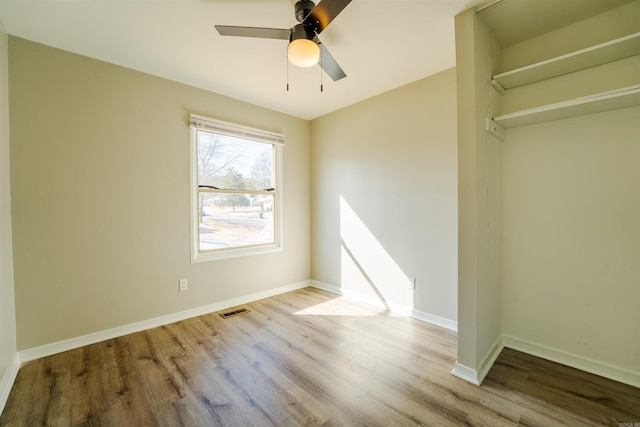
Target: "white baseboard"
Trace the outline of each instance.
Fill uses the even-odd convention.
[[[536,343],[513,337],[507,336],[503,336],[503,346],[509,348],[555,362],[613,380],[640,388],[640,373],[631,371],[605,363],[578,355],[566,352]]]
[[[327,284],[327,283],[322,282],[315,280],[311,280],[310,282],[310,286],[327,291],[328,292],[339,295],[344,295],[343,290],[342,288]]]
[[[322,282],[311,280],[309,285],[338,295],[340,295],[396,313],[414,318],[418,320],[454,331],[457,331],[457,322],[452,320],[404,306],[388,302],[384,302],[377,298],[373,298],[365,295]]]
[[[401,314],[409,316],[421,321],[456,331],[457,322],[417,310],[382,302],[360,294],[318,281],[309,280],[211,304],[90,334],[17,352],[0,381],[0,414],[4,407],[12,386],[17,376],[21,363],[140,331],[160,326],[255,301],[310,286],[347,297]],[[640,388],[640,373],[634,372],[588,358],[510,336],[502,336],[496,341],[480,366],[479,371],[456,362],[451,374],[478,386],[487,374],[504,347],[516,350]]]
[[[3,411],[12,387],[14,383],[18,373],[21,363],[20,358],[18,353],[15,353],[13,358],[6,370],[4,374],[0,380],[0,415]]]
[[[498,357],[503,348],[508,348],[558,363],[629,385],[640,388],[640,373],[631,371],[602,362],[556,349],[536,343],[509,336],[500,336],[480,366],[480,370],[475,370],[457,362],[451,374],[455,376],[477,385],[481,384]]]
[[[442,317],[414,309],[410,316],[418,320],[448,329],[457,332],[457,321],[452,320]]]
[[[504,347],[502,337],[499,336],[490,350],[484,358],[479,370],[473,369],[458,362],[456,362],[454,368],[451,372],[451,374],[475,385],[480,385],[495,362],[495,361]]]
[[[126,325],[90,334],[20,351],[18,355],[21,362],[25,362],[96,343],[141,331],[202,315],[222,310],[299,289],[311,286],[309,281],[301,282],[276,288],[199,307]]]
[[[350,290],[339,287],[315,280],[311,280],[310,285],[319,289],[321,289],[334,294],[343,296],[380,308],[385,309],[389,309],[380,299],[367,296],[354,292]]]
[[[483,383],[482,382],[488,373],[503,349],[504,347],[503,337],[499,335],[488,353],[484,358],[481,364],[479,369],[478,374],[479,383]]]
[[[454,368],[451,372],[451,374],[466,381],[475,385],[480,385],[480,382],[478,372],[475,370],[459,363],[460,362],[456,362]]]

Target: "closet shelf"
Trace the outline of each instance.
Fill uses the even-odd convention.
[[[632,56],[640,54],[640,31],[626,36],[557,57],[520,68],[495,75],[492,80],[492,84],[500,91],[566,74]]]
[[[506,128],[510,128],[545,122],[623,108],[640,105],[640,84],[583,97],[542,106],[498,116],[494,118],[495,122]]]

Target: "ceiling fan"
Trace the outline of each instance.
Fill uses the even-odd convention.
[[[301,67],[310,67],[319,64],[324,71],[335,81],[347,76],[320,40],[318,36],[352,0],[323,0],[316,5],[312,0],[299,0],[294,4],[296,21],[300,22],[289,29],[214,25],[220,35],[289,40],[288,57],[290,62]]]

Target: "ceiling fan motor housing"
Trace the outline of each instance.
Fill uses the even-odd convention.
[[[312,11],[315,6],[315,2],[308,0],[301,0],[296,2],[294,6],[295,10],[295,17],[298,22],[303,22],[307,15]]]
[[[304,39],[313,40],[315,36],[315,33],[312,28],[308,27],[303,24],[296,24],[291,30],[290,42],[300,39]]]

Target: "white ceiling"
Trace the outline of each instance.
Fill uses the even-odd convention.
[[[289,28],[295,24],[293,0],[0,0],[0,18],[9,34],[62,49],[194,86],[306,119],[311,119],[455,66],[454,15],[485,0],[353,0],[321,35],[321,40],[348,75],[335,83],[316,66],[307,70],[286,64],[286,41],[219,36],[213,24]],[[320,93],[321,73],[325,91]],[[286,92],[287,72],[290,89]]]

